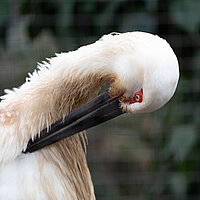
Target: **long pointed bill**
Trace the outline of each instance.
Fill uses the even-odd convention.
[[[69,114],[66,118],[59,120],[50,126],[49,131],[46,129],[42,130],[39,135],[33,140],[35,141],[30,140],[24,153],[30,152],[30,153],[38,150],[46,146],[54,143],[82,131],[95,126],[116,117],[124,113],[121,111],[119,99],[121,95],[117,97],[110,97],[109,93],[110,92],[106,91],[92,100],[88,103],[82,106],[73,112]]]

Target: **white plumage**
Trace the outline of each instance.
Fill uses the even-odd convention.
[[[133,32],[114,35],[110,34],[104,36],[95,43],[82,47],[75,51],[59,54],[45,62],[38,64],[38,69],[29,76],[24,84],[17,89],[6,90],[0,105],[0,200],[27,200],[31,199],[38,200],[54,199],[60,200],[64,199],[69,200],[86,200],[95,199],[92,182],[86,161],[84,149],[82,148],[79,136],[76,135],[40,150],[31,154],[22,154],[30,138],[32,138],[43,129],[88,101],[91,97],[95,95],[104,84],[111,81],[110,94],[113,95],[123,93],[121,104],[122,109],[126,112],[135,113],[150,112],[158,109],[168,102],[175,92],[179,76],[179,69],[177,59],[173,51],[167,42],[159,37],[147,33],[139,32]],[[141,103],[130,103],[129,101],[139,90],[143,90],[143,99]],[[85,142],[85,133],[79,133]]]

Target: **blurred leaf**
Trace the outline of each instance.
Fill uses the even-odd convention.
[[[193,60],[194,58],[194,68],[196,71],[194,72],[200,73],[200,50],[198,50],[194,56]]]
[[[67,35],[69,26],[71,26],[73,23],[73,9],[74,3],[72,2],[68,2],[70,3],[64,2],[66,3],[59,4],[59,10],[57,18],[57,24],[56,29],[57,27],[57,32],[59,35],[60,36],[65,36]]]
[[[112,26],[114,23],[116,11],[119,7],[121,5],[121,1],[112,1],[114,2],[109,2],[105,8],[100,15],[96,16],[96,22],[100,27],[101,25],[101,29],[99,29],[100,34],[102,35],[110,31],[108,27]]]
[[[87,13],[91,13],[95,11],[96,9],[96,3],[94,2],[89,1],[84,4],[83,5],[81,8],[81,12]]]
[[[6,19],[9,18],[11,3],[10,1],[5,0],[1,0],[0,5],[0,25],[5,22]]]
[[[52,32],[51,32],[47,30],[43,30],[33,42],[33,50],[37,52],[38,52],[38,57],[44,60],[46,56],[51,56],[55,54],[58,50],[56,38],[53,36]]]
[[[120,31],[124,32],[129,31],[140,30],[140,31],[155,32],[156,28],[156,20],[153,15],[147,14],[149,13],[143,12],[145,13],[133,13],[125,15],[125,16],[121,24]]]
[[[176,127],[172,133],[166,146],[166,148],[165,150],[167,154],[167,156],[169,156],[173,155],[177,160],[184,161],[184,160],[192,148],[196,143],[197,137],[193,126],[185,125],[181,125],[183,126]]]
[[[173,194],[175,195],[176,199],[180,199],[180,196],[182,200],[184,199],[187,189],[187,182],[186,178],[182,173],[176,172],[177,173],[173,173],[172,177],[170,179],[170,183],[171,189]]]
[[[29,37],[26,30],[27,26],[29,22],[29,17],[23,16],[25,17],[15,18],[15,23],[13,23],[12,27],[11,25],[7,32],[7,39],[6,37],[7,43],[7,48],[9,52],[17,52],[22,50],[26,50],[26,48],[29,48]]]
[[[177,24],[181,26],[185,31],[192,33],[198,32],[199,27],[200,23],[200,17],[199,13],[200,7],[200,1],[198,0],[176,0],[174,1],[173,1],[170,7],[170,12],[171,16]]]
[[[156,9],[158,5],[158,0],[145,0],[146,4],[146,7],[148,11],[152,11]]]

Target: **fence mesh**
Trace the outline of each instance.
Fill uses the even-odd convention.
[[[3,89],[15,87],[23,83],[27,73],[35,69],[36,63],[54,55],[55,52],[74,50],[83,45],[93,42],[103,35],[114,31],[123,32],[139,30],[153,33],[165,38],[172,46],[179,60],[181,76],[176,94],[170,102],[162,109],[153,113],[138,115],[124,115],[88,131],[89,142],[88,151],[88,162],[94,184],[97,200],[106,200],[110,199],[121,200],[188,200],[196,200],[200,198],[200,140],[199,136],[200,122],[200,107],[199,103],[200,95],[200,13],[200,1],[196,0],[108,0],[60,0],[56,1],[50,0],[22,0],[12,1],[0,0],[0,91],[3,95]]]

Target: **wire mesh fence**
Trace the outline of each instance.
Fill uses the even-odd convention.
[[[175,96],[163,109],[150,114],[134,115],[124,115],[88,131],[89,142],[88,151],[88,162],[94,184],[97,200],[113,199],[118,200],[155,200],[159,199],[166,200],[196,200],[200,198],[200,158],[199,154],[200,144],[199,132],[200,124],[200,34],[200,2],[196,0],[118,0],[114,1],[106,0],[61,0],[57,1],[49,0],[21,0],[13,1],[0,0],[0,90],[3,95],[3,88],[10,88],[18,86],[24,82],[27,73],[35,69],[36,63],[54,55],[55,52],[74,50],[81,46],[95,41],[103,35],[114,31],[123,32],[139,30],[153,33],[165,38],[172,46],[179,60],[181,77]]]

